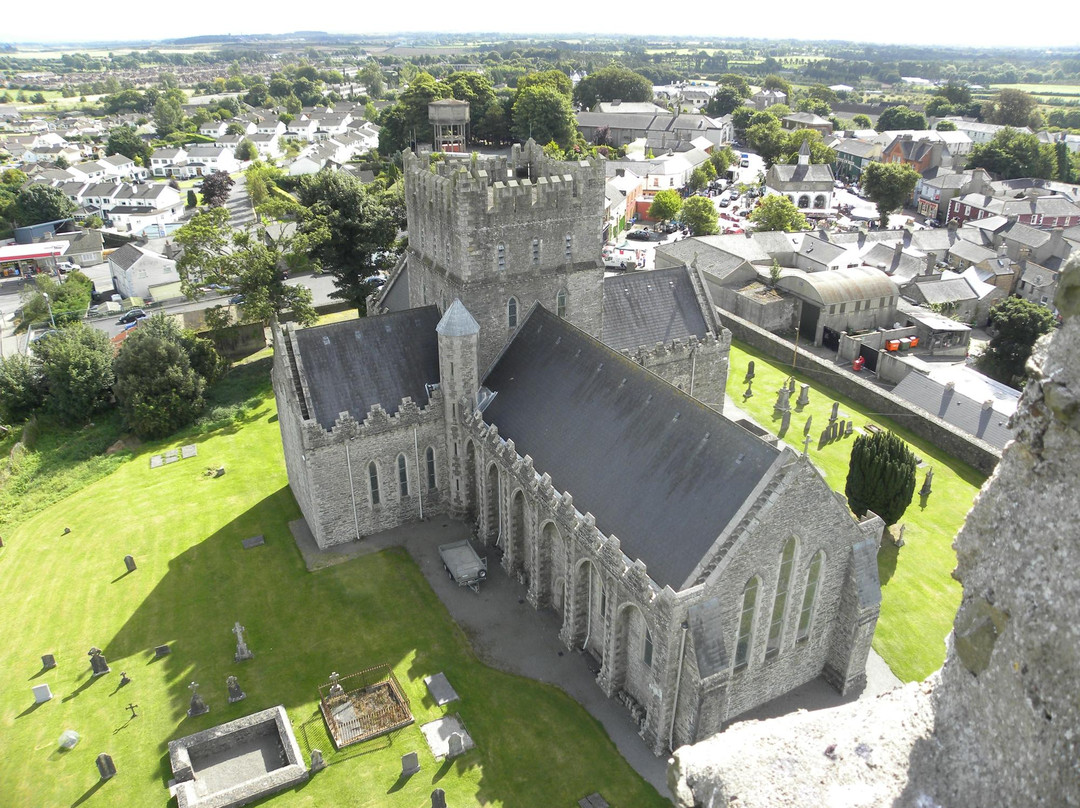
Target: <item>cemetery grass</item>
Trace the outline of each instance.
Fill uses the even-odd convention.
[[[599,724],[559,689],[486,668],[478,660],[408,554],[399,548],[308,573],[286,525],[300,514],[287,485],[273,397],[264,391],[258,406],[226,419],[226,425],[142,446],[107,475],[26,519],[7,534],[0,555],[0,646],[6,676],[0,688],[0,806],[165,805],[169,772],[166,742],[279,703],[286,707],[307,763],[312,748],[322,749],[330,766],[308,782],[265,801],[276,806],[423,806],[435,786],[445,789],[450,805],[568,805],[598,789],[615,806],[660,806],[668,803],[621,758]],[[411,701],[415,724],[336,753],[317,710],[318,688],[332,669],[346,675],[383,662],[390,665]],[[421,736],[419,725],[452,712],[460,715],[478,747],[449,763],[434,761]],[[431,702],[421,677],[443,670],[463,699],[442,709]],[[195,442],[199,455],[150,470],[149,455]],[[237,664],[231,625],[243,622],[255,659]],[[93,645],[102,648],[113,672],[91,680],[87,651]],[[212,710],[205,717],[185,717],[193,679]],[[119,774],[100,784],[93,759],[104,751],[113,757]],[[422,769],[408,780],[399,780],[401,754],[418,750]],[[225,677],[235,673],[248,699],[230,706],[225,699]],[[73,751],[58,752],[57,739],[69,727],[83,736]],[[49,683],[55,698],[35,708],[30,687]],[[241,540],[263,533],[266,545],[243,551]],[[59,667],[42,672],[40,654],[55,653]],[[248,389],[242,376],[230,376],[236,400]],[[152,648],[167,642],[172,654],[155,660]],[[130,552],[138,569],[126,574],[122,557]],[[225,477],[207,478],[205,469],[224,465]],[[118,689],[121,670],[132,682]]]
[[[835,491],[844,494],[851,450],[855,437],[867,423],[874,423],[901,436],[924,463],[917,471],[915,497],[898,524],[888,529],[897,534],[900,524],[906,525],[904,548],[896,548],[887,532],[877,557],[883,598],[873,645],[896,676],[904,681],[919,681],[940,667],[945,657],[945,639],[950,630],[961,598],[961,585],[950,576],[957,562],[952,543],[986,476],[886,418],[875,414],[826,388],[822,381],[801,371],[794,374],[797,382],[811,384],[810,405],[800,412],[792,411],[788,434],[779,436],[796,451],[803,451],[803,430],[807,416],[812,414],[810,456]],[[772,414],[778,390],[790,374],[790,368],[737,341],[732,347],[727,392],[733,402],[765,428],[779,435],[781,421]],[[832,402],[839,401],[841,418],[856,420],[853,435],[819,447],[820,432],[827,426]],[[928,467],[933,467],[932,493],[923,508],[918,492]],[[754,396],[743,402],[747,362],[755,360]]]

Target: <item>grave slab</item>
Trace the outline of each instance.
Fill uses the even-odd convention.
[[[242,543],[244,549],[251,549],[255,547],[265,545],[264,535],[260,534],[255,536],[244,539]]]
[[[158,454],[150,457],[150,468],[157,468],[163,465],[163,459],[162,455]]]
[[[48,684],[41,684],[31,687],[35,698],[35,703],[43,703],[52,699],[53,695]]]
[[[438,759],[446,758],[450,750],[450,736],[456,733],[461,736],[462,752],[475,748],[475,744],[458,715],[451,715],[426,724],[420,728],[434,757]]]
[[[443,706],[448,703],[458,700],[459,696],[450,684],[444,673],[441,672],[432,676],[424,677],[424,682],[430,694],[435,702],[438,706]]]
[[[181,450],[181,454],[182,458],[186,459],[197,455],[197,446],[194,444],[190,444],[182,447]]]
[[[602,796],[599,792],[595,792],[578,801],[579,808],[610,808],[609,804]]]

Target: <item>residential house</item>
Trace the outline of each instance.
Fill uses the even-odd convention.
[[[893,139],[882,151],[881,162],[886,163],[898,163],[909,166],[920,174],[931,169],[941,167],[945,161],[945,147],[943,143],[935,141],[916,140],[907,134],[903,134]]]
[[[115,228],[137,233],[150,224],[164,225],[178,221],[184,212],[184,202],[179,191],[165,184],[151,183],[150,184],[122,185],[117,195],[114,204],[107,212],[109,220]]]
[[[1029,193],[1019,198],[1008,196],[993,196],[982,193],[972,193],[950,200],[947,219],[956,219],[962,224],[970,220],[986,218],[993,216],[1016,217],[1016,221],[1035,227],[1050,228],[1065,228],[1080,224],[1080,206],[1061,195]]]
[[[129,243],[110,254],[108,261],[115,291],[125,298],[134,297],[147,298],[151,297],[151,287],[181,280],[174,261],[144,248]]]
[[[824,138],[832,134],[833,128],[831,121],[815,114],[804,112],[795,112],[783,117],[781,121],[782,127],[787,130],[793,130],[808,129],[820,132]]]
[[[187,152],[185,148],[181,147],[159,147],[152,152],[151,159],[151,173],[157,177],[164,177],[169,176],[169,170],[172,166],[185,163],[187,159]]]
[[[226,134],[229,125],[224,121],[212,120],[201,124],[199,128],[199,134],[216,139]]]
[[[777,90],[765,90],[763,89],[752,95],[749,101],[756,109],[763,110],[775,104],[787,104],[787,97],[784,92]]]
[[[836,154],[836,177],[846,182],[854,182],[859,180],[866,165],[875,161],[879,161],[883,148],[880,144],[867,140],[852,138],[842,138],[831,144]]]
[[[944,221],[950,201],[958,196],[971,193],[986,192],[990,186],[990,175],[983,169],[957,172],[942,166],[925,170],[916,185],[914,195],[917,209],[920,214],[928,218]]]
[[[971,121],[956,117],[948,117],[944,119],[951,121],[956,125],[957,131],[965,133],[971,140],[973,144],[979,145],[991,141],[998,132],[1008,127],[986,123]],[[1027,127],[1010,127],[1022,133],[1031,134],[1031,130]]]
[[[595,113],[606,114],[633,114],[662,115],[670,115],[670,111],[652,102],[627,102],[618,99],[611,101],[601,101],[595,104],[591,111]]]

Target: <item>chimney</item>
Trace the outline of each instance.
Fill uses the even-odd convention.
[[[903,240],[898,241],[894,248],[894,259],[899,259],[903,251]]]
[[[997,249],[998,259],[1007,257],[1007,245],[1003,242],[998,245]]]
[[[988,410],[992,409],[994,403],[993,399],[986,399],[982,405],[982,409],[984,412]]]
[[[925,263],[926,267],[925,274],[930,275],[934,274],[936,267],[936,253],[932,252],[928,252],[925,257]]]
[[[1019,257],[1017,263],[1020,271],[1023,272],[1026,268],[1027,263],[1030,256],[1031,251],[1029,247],[1025,246],[1020,248],[1019,253]]]
[[[947,224],[947,228],[950,234],[955,234],[958,228],[958,224],[957,219],[953,218],[948,220]]]

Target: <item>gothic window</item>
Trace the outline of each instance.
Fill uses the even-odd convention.
[[[805,642],[809,637],[818,584],[823,560],[823,554],[820,550],[812,559],[808,572],[802,607],[799,620],[797,635],[797,642]]]
[[[401,497],[405,497],[409,495],[409,486],[406,460],[404,454],[400,454],[397,459],[399,482],[399,493]]]
[[[646,666],[651,668],[653,657],[653,641],[649,630],[646,626],[644,640],[643,661]]]
[[[371,462],[368,467],[369,481],[369,488],[372,505],[378,505],[380,502],[380,495],[378,471],[375,462]]]
[[[427,483],[428,490],[434,490],[436,487],[436,475],[435,452],[433,447],[428,447],[426,451]]]
[[[746,667],[750,657],[757,593],[759,585],[759,579],[755,576],[748,581],[744,589],[742,607],[736,643],[735,666],[736,671]]]
[[[540,241],[537,237],[532,240],[532,259],[534,264],[538,264],[540,261]]]
[[[505,245],[501,243],[497,245],[497,267],[499,271],[504,271],[506,267],[505,252]]]
[[[607,600],[606,591],[601,587],[600,612],[601,617],[606,617],[607,607]]]
[[[567,233],[565,237],[565,257],[567,261],[572,261],[572,242],[573,238],[571,233]]]
[[[507,307],[507,320],[509,328],[516,328],[518,324],[518,301],[513,296],[508,300]]]
[[[566,316],[567,300],[567,295],[565,290],[561,290],[557,293],[556,302],[556,313],[558,317],[562,318]]]
[[[779,652],[782,636],[782,630],[794,559],[796,542],[795,538],[791,536],[785,544],[780,556],[780,568],[770,627],[766,653],[766,660],[775,657]]]

